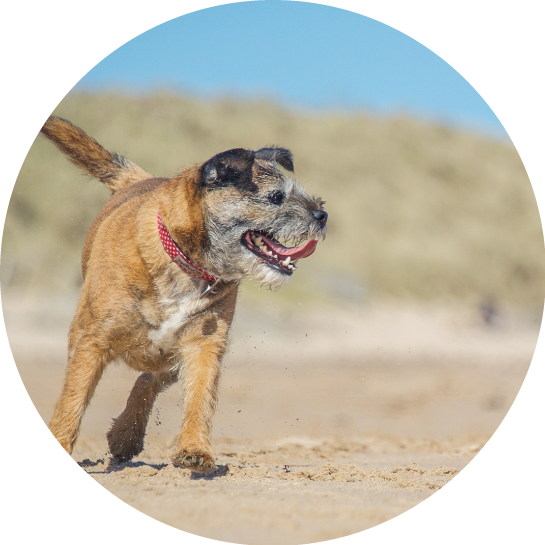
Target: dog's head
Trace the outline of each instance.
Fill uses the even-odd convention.
[[[204,267],[218,277],[228,281],[252,278],[275,289],[289,281],[297,267],[297,261],[312,254],[319,240],[325,238],[327,214],[323,209],[324,202],[319,198],[309,196],[296,181],[284,173],[281,168],[293,173],[293,162],[291,153],[287,149],[272,147],[255,151],[235,149],[218,154],[199,167],[198,176],[206,242],[201,254]]]

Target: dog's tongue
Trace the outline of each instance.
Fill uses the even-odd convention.
[[[301,246],[292,248],[287,248],[280,244],[269,239],[265,236],[261,235],[264,243],[273,253],[285,259],[289,256],[292,261],[308,257],[315,251],[317,244],[317,240],[310,240]]]

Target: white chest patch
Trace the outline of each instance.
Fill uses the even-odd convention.
[[[156,349],[162,349],[167,352],[175,348],[177,343],[179,329],[190,320],[193,315],[201,310],[206,306],[208,302],[205,298],[201,298],[197,295],[191,295],[179,300],[167,299],[160,302],[162,308],[164,313],[164,318],[157,329],[149,330],[148,337]]]

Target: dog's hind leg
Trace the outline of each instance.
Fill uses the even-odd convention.
[[[105,368],[111,357],[108,352],[99,347],[95,341],[89,337],[81,337],[70,351],[68,364],[62,392],[60,397],[55,406],[49,426],[49,429],[69,454],[71,453],[75,442],[78,436],[81,420]]]
[[[125,410],[113,422],[107,436],[110,452],[116,461],[121,462],[130,460],[143,450],[145,433],[150,414],[155,400],[159,393],[178,380],[178,371],[163,371],[155,373],[144,373],[139,376],[134,385],[129,396]]]

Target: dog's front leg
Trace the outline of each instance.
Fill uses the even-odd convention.
[[[55,406],[53,414],[48,428],[69,454],[71,454],[75,442],[79,433],[80,423],[86,408],[89,403],[106,365],[112,359],[109,351],[99,347],[92,337],[82,337],[71,347],[65,379],[61,395]]]
[[[183,363],[181,370],[184,388],[184,412],[181,432],[177,441],[177,448],[173,461],[176,465],[180,465],[194,471],[207,472],[215,469],[214,458],[211,447],[211,435],[212,419],[216,405],[221,360],[225,349],[225,335],[216,335],[205,337],[196,335],[191,338],[185,339],[180,349]]]

